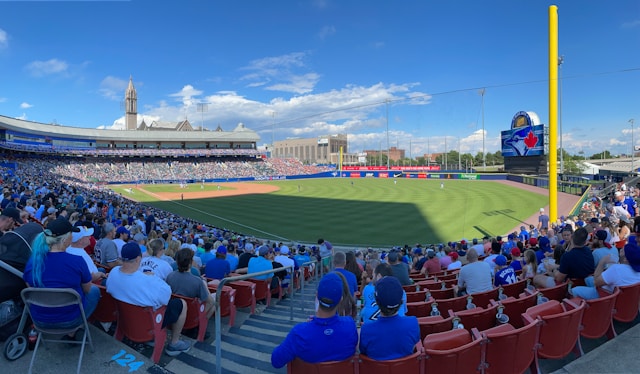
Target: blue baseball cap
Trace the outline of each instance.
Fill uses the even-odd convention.
[[[339,275],[334,272],[332,272],[325,275],[321,280],[318,286],[317,297],[319,304],[327,308],[332,308],[336,307],[342,298],[343,286],[343,282]]]

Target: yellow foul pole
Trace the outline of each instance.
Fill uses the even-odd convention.
[[[553,5],[549,7],[549,106],[549,157],[548,161],[549,165],[549,214],[550,222],[556,222],[558,216],[557,195],[557,141],[558,133],[557,129],[558,109],[558,21],[557,6]]]

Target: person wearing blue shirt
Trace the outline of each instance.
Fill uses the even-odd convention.
[[[346,254],[343,252],[335,252],[333,260],[335,271],[339,272],[345,276],[350,291],[353,296],[358,288],[357,279],[355,275],[351,272],[343,268],[346,266]]]
[[[229,250],[228,251],[226,259],[229,263],[231,272],[235,272],[238,266],[239,260],[238,255],[237,257],[236,251],[232,244],[230,244],[230,245],[227,250]]]
[[[268,257],[273,255],[274,252],[268,246],[264,245],[259,248],[258,252],[259,256],[254,257],[249,260],[247,274],[261,272],[267,270],[274,269],[271,261]],[[269,280],[273,277],[273,273],[269,273],[271,274],[267,274],[253,277],[253,279],[262,280]]]
[[[355,354],[358,338],[358,333],[352,318],[346,316],[342,317],[336,314],[338,304],[342,298],[343,284],[338,274],[332,272],[324,276],[318,285],[317,298],[317,307],[315,315],[307,322],[301,323],[293,327],[282,343],[273,350],[271,357],[271,363],[273,367],[280,368],[297,358],[308,363],[315,363],[331,361],[344,361]]]
[[[207,278],[216,279],[222,279],[226,277],[230,272],[230,264],[226,259],[227,253],[226,246],[220,245],[216,251],[216,255],[215,259],[208,261],[205,266],[205,274]]]
[[[420,341],[420,330],[416,316],[399,316],[398,311],[402,304],[403,289],[398,279],[392,276],[387,276],[377,281],[375,288],[375,298],[381,312],[380,317],[371,323],[362,325],[360,337],[360,353],[372,359],[381,361],[398,359],[413,354],[415,345]]]
[[[390,265],[385,263],[380,263],[374,270],[373,281],[364,287],[362,296],[363,300],[363,304],[361,312],[361,317],[364,324],[370,323],[378,319],[380,315],[380,309],[375,299],[375,283],[384,277],[393,276],[393,275]],[[398,316],[404,316],[407,311],[407,305],[406,292],[403,290],[401,306],[398,311]]]
[[[514,283],[517,281],[517,277],[515,271],[513,267],[507,266],[507,260],[505,256],[499,254],[494,260],[496,267],[496,271],[494,279],[494,285],[497,287]]]
[[[524,243],[528,241],[530,237],[530,235],[528,231],[526,230],[525,226],[521,226],[520,229],[521,230],[518,236],[519,240]]]

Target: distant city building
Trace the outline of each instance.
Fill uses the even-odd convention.
[[[405,157],[405,149],[399,149],[396,147],[392,147],[388,150],[365,150],[364,152],[368,156],[379,157],[381,153],[386,156],[388,155],[390,161],[395,162],[403,160]]]
[[[343,163],[347,163],[346,159],[353,163],[357,162],[357,155],[348,155],[347,134],[338,134],[336,135],[328,135],[311,138],[297,139],[288,139],[274,142],[273,147],[272,157],[281,158],[295,158],[304,163],[313,164],[339,164],[340,150],[342,147]]]

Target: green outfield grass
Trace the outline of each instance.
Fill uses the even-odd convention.
[[[265,238],[307,242],[313,242],[322,237],[337,245],[382,246],[422,243],[436,243],[490,235],[501,235],[536,213],[538,209],[548,203],[548,197],[498,183],[485,181],[445,180],[441,190],[439,180],[400,179],[395,185],[393,179],[341,179],[337,178],[268,182],[279,187],[280,191],[274,193],[176,201],[162,201],[138,191],[133,195],[127,194],[122,187],[114,187],[115,191],[166,210],[210,224]],[[155,192],[179,192],[175,185],[144,186]],[[190,185],[189,190],[200,190],[200,185]],[[215,185],[206,187],[217,189]]]

